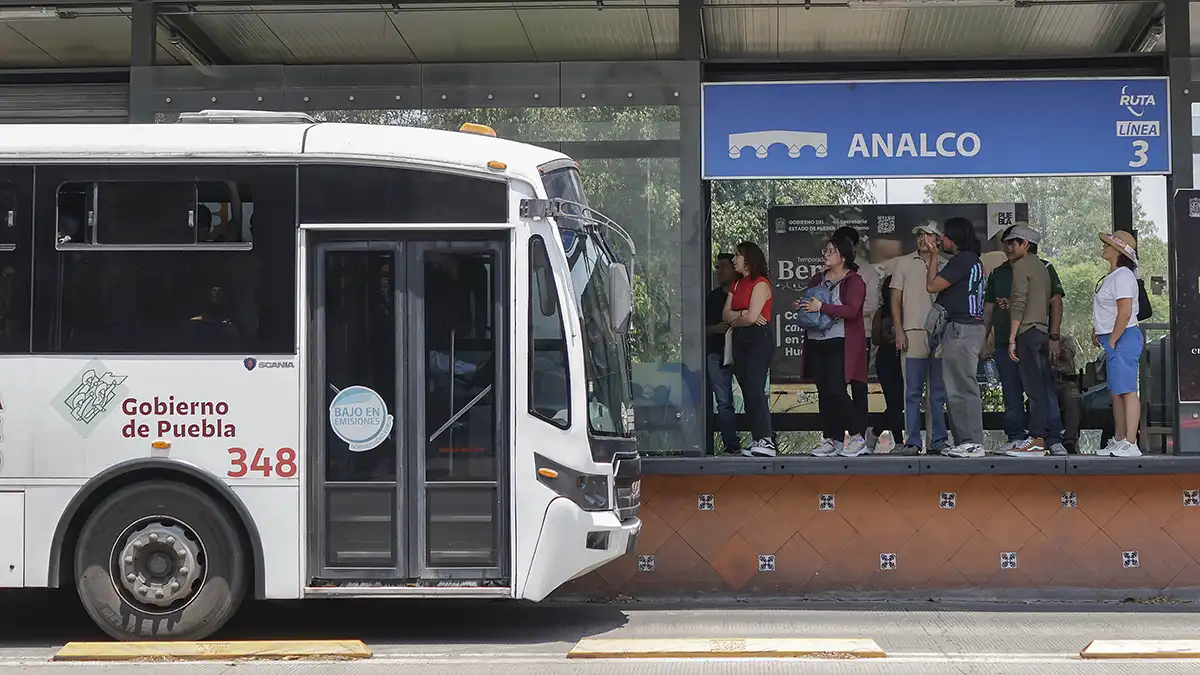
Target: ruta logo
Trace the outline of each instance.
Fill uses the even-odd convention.
[[[253,371],[257,365],[257,360],[252,357],[248,357],[244,359],[243,364],[247,371]]]
[[[1128,93],[1129,85],[1122,86],[1122,92],[1120,98],[1120,105],[1124,106],[1133,116],[1142,117],[1146,111],[1146,107],[1156,105],[1155,97],[1151,94],[1132,94]]]

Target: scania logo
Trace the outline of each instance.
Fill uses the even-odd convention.
[[[243,362],[243,364],[247,371],[253,371],[257,364],[257,360],[251,357],[247,357]]]

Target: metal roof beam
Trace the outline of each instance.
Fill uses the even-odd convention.
[[[195,50],[200,52],[213,65],[232,65],[233,61],[220,48],[187,14],[164,14],[160,13],[158,19],[173,35],[177,35],[188,42]]]

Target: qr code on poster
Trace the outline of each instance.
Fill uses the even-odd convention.
[[[880,234],[885,234],[894,233],[896,226],[896,219],[894,215],[882,215],[877,218],[877,232]]]
[[[1188,214],[1190,218],[1200,218],[1200,198],[1190,198],[1188,204]]]

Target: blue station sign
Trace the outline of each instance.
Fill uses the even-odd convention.
[[[703,174],[708,179],[757,178],[851,178],[1100,175],[1150,175],[1171,173],[1167,78],[1139,78],[824,82],[711,83],[703,85]]]

